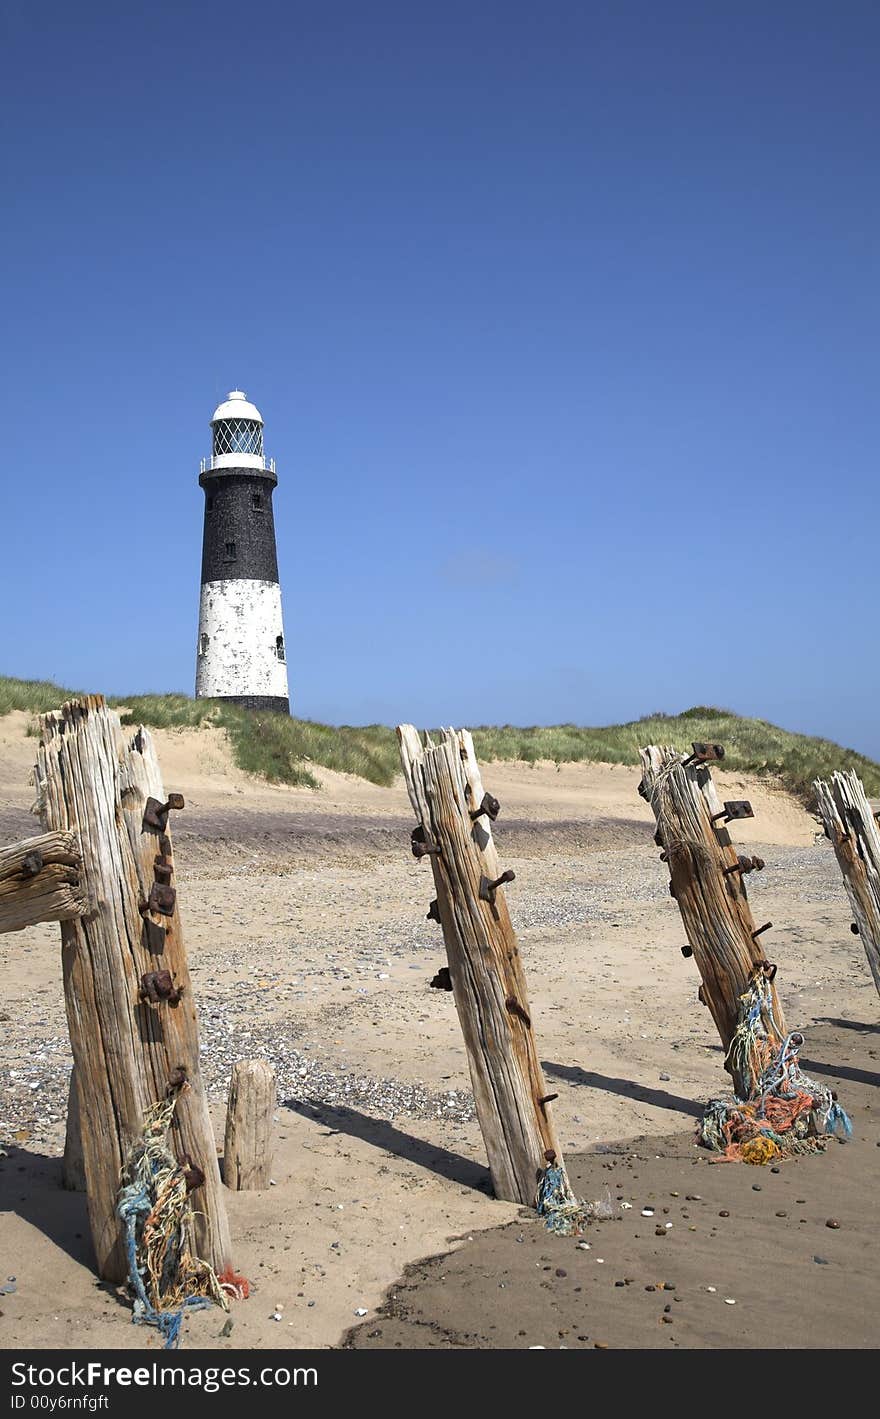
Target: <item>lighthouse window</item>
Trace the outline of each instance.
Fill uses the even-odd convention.
[[[263,456],[263,433],[261,424],[252,420],[236,419],[220,420],[214,425],[213,442],[213,451],[215,456],[238,453]]]
[[[203,656],[207,653],[209,642],[208,634],[202,633],[199,638],[199,655]]]
[[[258,492],[252,492],[252,506],[254,510],[262,510],[263,506],[262,494]]]
[[[214,505],[214,501],[213,497],[208,496],[206,503],[207,511],[210,512],[213,510]]]
[[[227,541],[225,544],[225,556],[227,560],[235,560],[237,555],[236,550],[236,545],[235,541]]]
[[[276,655],[279,661],[285,661],[285,652],[283,635],[279,634],[276,638]]]

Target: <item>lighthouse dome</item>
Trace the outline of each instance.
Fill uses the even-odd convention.
[[[222,420],[235,419],[241,419],[263,423],[262,417],[255,405],[248,400],[243,390],[233,390],[228,393],[227,399],[216,408],[211,420],[212,425]]]
[[[232,390],[225,401],[218,405],[211,419],[212,433],[212,467],[234,467],[263,468],[263,422],[260,412],[241,390]]]

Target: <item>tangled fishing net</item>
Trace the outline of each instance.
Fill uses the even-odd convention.
[[[219,1278],[207,1263],[194,1256],[190,1248],[193,1214],[188,1195],[191,1187],[204,1179],[197,1169],[183,1167],[170,1152],[165,1141],[182,1086],[169,1087],[168,1096],[146,1110],[142,1135],[132,1146],[125,1160],[116,1211],[123,1222],[130,1285],[134,1294],[133,1323],[152,1325],[162,1333],[166,1350],[178,1346],[184,1314],[213,1305],[229,1308],[228,1294],[247,1295],[247,1281],[230,1273]]]
[[[771,981],[758,969],[740,1003],[739,1020],[725,1061],[733,1073],[748,1082],[747,1099],[713,1099],[708,1103],[697,1133],[700,1144],[723,1154],[727,1160],[762,1166],[777,1158],[823,1150],[839,1126],[847,1136],[853,1132],[850,1120],[829,1090],[802,1072],[798,1057],[805,1038],[797,1032],[783,1036],[774,1019]]]
[[[579,1201],[572,1192],[565,1169],[553,1160],[544,1171],[539,1182],[535,1206],[538,1214],[544,1218],[546,1229],[559,1235],[580,1235],[592,1221],[613,1216],[613,1208],[609,1199],[604,1202],[589,1202]]]

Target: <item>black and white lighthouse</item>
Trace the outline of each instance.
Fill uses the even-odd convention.
[[[195,697],[221,698],[252,708],[289,713],[289,695],[272,500],[277,481],[273,460],[267,463],[264,456],[262,415],[241,390],[233,390],[212,416],[212,457],[203,461],[199,481],[205,493],[205,507]]]

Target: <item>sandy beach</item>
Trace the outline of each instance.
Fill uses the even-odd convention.
[[[236,1058],[270,1058],[279,1080],[273,1187],[228,1196],[237,1268],[253,1282],[250,1300],[234,1305],[229,1334],[220,1311],[201,1312],[186,1321],[184,1345],[223,1348],[362,1346],[835,1346],[876,1344],[878,1002],[830,847],[797,800],[766,781],[717,773],[722,797],[751,798],[756,818],[736,825],[736,839],[764,855],[768,868],[748,881],[757,919],[774,921],[772,953],[787,1019],[806,1033],[805,1060],[838,1091],[854,1122],[853,1140],[779,1170],[714,1164],[691,1141],[701,1104],[726,1087],[717,1035],[696,997],[699,982],[652,838],[652,815],[638,795],[635,766],[485,764],[484,782],[503,804],[494,839],[517,880],[507,893],[528,976],[535,1028],[573,1181],[583,1197],[611,1197],[615,1220],[597,1224],[583,1240],[552,1238],[534,1216],[492,1198],[452,997],[428,985],[445,956],[439,927],[426,920],[431,870],[410,856],[411,810],[401,782],[387,789],[318,769],[321,791],[274,787],[239,773],[219,730],[156,733],[166,788],[185,794],[187,806],[174,823],[179,888],[216,1138],[221,1143],[229,1071]],[[59,1187],[70,1060],[60,976],[58,927],[43,926],[0,938],[0,1209],[0,1316],[0,1346],[156,1348],[157,1334],[131,1325],[130,1303],[93,1274],[83,1196]],[[0,839],[9,841],[38,831],[28,779],[36,747],[23,714],[0,718]]]

